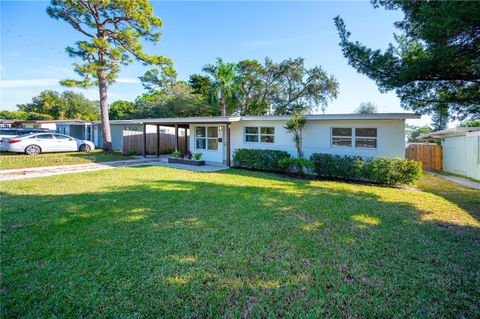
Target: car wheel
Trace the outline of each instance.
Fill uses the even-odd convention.
[[[91,148],[88,144],[83,144],[79,147],[79,151],[84,152],[88,152],[92,149]]]
[[[25,153],[28,155],[36,155],[41,153],[41,148],[37,145],[30,145],[25,148]]]

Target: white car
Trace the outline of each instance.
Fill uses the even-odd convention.
[[[66,135],[54,133],[34,133],[30,134],[17,136],[3,141],[2,149],[11,152],[24,153],[30,155],[34,155],[46,152],[61,152],[78,151],[87,152],[95,148],[94,144],[90,141],[86,140],[80,140]]]

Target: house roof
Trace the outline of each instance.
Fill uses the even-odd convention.
[[[480,127],[456,127],[458,128],[454,128],[433,132],[421,135],[417,138],[422,139],[441,139],[446,137],[461,136],[479,133],[480,135]]]
[[[85,122],[81,120],[28,120],[8,119],[0,119],[0,123],[5,124],[12,124],[31,123],[35,124],[50,123],[58,123],[81,122]]]
[[[285,121],[291,119],[293,115],[267,115],[265,116],[228,116],[206,117],[167,118],[147,119],[142,119],[134,120],[144,124],[169,124],[192,123],[224,123],[244,121]],[[306,120],[386,120],[394,120],[417,119],[422,116],[412,113],[376,113],[374,114],[315,114],[305,115]]]

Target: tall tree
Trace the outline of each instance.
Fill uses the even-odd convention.
[[[434,111],[434,112],[431,118],[432,118],[432,131],[438,131],[446,129],[448,124],[449,119],[449,115],[448,106],[445,104],[439,104]]]
[[[102,124],[103,146],[104,150],[110,151],[112,148],[108,108],[107,87],[114,82],[120,69],[120,65],[126,65],[132,62],[132,56],[143,63],[163,66],[172,64],[170,60],[164,57],[155,55],[149,55],[143,52],[143,48],[140,43],[140,39],[153,42],[159,42],[160,34],[157,30],[163,25],[160,18],[154,16],[151,4],[146,0],[118,0],[114,1],[102,0],[52,0],[47,12],[52,18],[64,20],[87,39],[76,42],[76,47],[67,47],[67,52],[71,57],[83,59],[83,63],[74,63],[74,70],[83,78],[79,80],[63,80],[62,84],[68,86],[79,86],[83,87],[98,86],[100,98],[100,111]]]
[[[191,74],[189,78],[188,84],[190,85],[192,89],[194,94],[199,94],[205,97],[208,97],[210,89],[212,82],[211,78],[208,76],[203,75],[199,74]]]
[[[213,79],[210,91],[211,99],[212,103],[219,106],[222,116],[225,116],[232,111],[238,97],[238,88],[236,78],[237,65],[233,63],[224,62],[221,58],[217,58],[216,63],[204,66],[203,71],[210,75]]]
[[[156,68],[146,71],[144,75],[139,77],[145,89],[146,89],[151,93],[160,92],[164,91],[170,87],[176,82],[176,78],[177,74],[176,72],[170,64],[165,64],[162,68],[158,69]]]
[[[30,103],[16,105],[20,111],[36,114],[35,117],[39,117],[38,113],[46,115],[51,119],[71,119],[94,120],[98,120],[98,102],[92,101],[86,98],[83,94],[70,91],[65,91],[61,93],[53,90],[43,90],[38,96],[34,96]]]
[[[359,107],[354,110],[354,113],[359,114],[370,114],[377,113],[378,109],[376,105],[372,102],[364,102],[360,104]]]
[[[276,64],[269,60],[266,60],[266,68],[271,70],[274,75],[274,80],[277,85],[275,89],[271,91],[271,102],[273,106],[275,114],[291,114],[295,111],[298,111],[307,113],[316,110],[319,106],[323,112],[329,101],[336,98],[338,90],[338,83],[332,75],[328,75],[319,65],[309,69],[305,67],[303,58],[297,58],[295,59],[288,59]]]
[[[110,119],[114,120],[123,119],[130,119],[135,118],[139,115],[139,111],[136,106],[134,102],[126,101],[122,100],[118,100],[116,101],[110,105],[109,111],[109,115]]]
[[[243,60],[238,63],[237,68],[237,79],[239,94],[239,109],[238,111],[239,115],[262,115],[267,112],[269,103],[264,95],[267,88],[268,83],[263,81],[266,79],[267,71],[263,65],[256,60]]]
[[[395,90],[400,99],[403,108],[425,114],[433,114],[440,106],[445,105],[453,118],[462,119],[469,116],[480,117],[480,1],[414,1],[392,0],[372,0],[373,4],[376,8],[382,6],[389,10],[403,10],[404,20],[395,23],[396,27],[402,31],[402,35],[394,35],[395,44],[391,44],[384,52],[372,49],[358,42],[352,42],[343,20],[339,17],[335,17],[335,23],[340,35],[340,46],[350,65],[376,82],[381,92]]]

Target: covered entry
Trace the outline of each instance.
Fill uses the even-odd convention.
[[[159,119],[145,120],[143,129],[144,145],[147,143],[146,139],[147,125],[155,125],[157,128],[157,136],[160,134],[160,126],[175,127],[175,132],[176,150],[185,153],[189,151],[193,153],[197,152],[202,153],[202,159],[212,162],[223,163],[230,167],[231,162],[230,137],[231,122],[228,117],[217,117],[213,118],[179,118]],[[157,137],[156,155],[160,155],[161,140]],[[179,144],[180,139],[184,138],[186,142],[189,135],[189,143],[181,143],[186,146],[180,149]],[[180,136],[179,131],[183,129],[185,133]],[[144,146],[144,158],[147,155]]]

